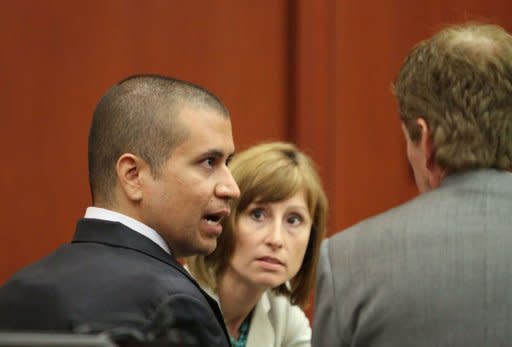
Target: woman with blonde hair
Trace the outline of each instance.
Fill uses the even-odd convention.
[[[254,347],[258,346],[271,347],[310,346],[311,334],[310,324],[302,309],[307,306],[311,290],[314,284],[316,267],[320,245],[325,233],[328,203],[318,175],[310,158],[289,143],[276,142],[258,145],[236,155],[229,165],[233,175],[240,189],[240,198],[232,202],[230,216],[223,221],[223,232],[219,238],[216,250],[208,256],[196,256],[187,260],[189,270],[198,281],[219,303],[234,346]]]

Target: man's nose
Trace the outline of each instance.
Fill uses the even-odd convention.
[[[228,199],[237,199],[240,195],[240,191],[238,186],[229,169],[226,166],[225,170],[225,174],[222,181],[217,184],[216,189],[217,196],[221,198]]]

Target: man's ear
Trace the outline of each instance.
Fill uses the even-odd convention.
[[[130,153],[124,153],[119,158],[116,164],[116,171],[119,184],[126,198],[132,201],[138,201],[142,199],[142,176],[141,174],[147,164],[139,157]]]
[[[433,147],[431,132],[428,124],[424,118],[418,117],[416,121],[418,128],[420,132],[420,136],[419,145],[423,153],[425,161],[424,165],[426,169],[428,177],[429,185],[431,188],[435,188],[439,187],[442,179],[445,175],[442,169],[435,160],[435,151]]]
[[[430,130],[428,124],[424,118],[420,117],[416,119],[416,124],[420,133],[419,143],[418,144],[424,156],[425,160],[425,166],[428,170],[432,164],[433,158],[432,139],[431,141]]]

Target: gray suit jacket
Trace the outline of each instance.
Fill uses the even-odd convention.
[[[493,170],[478,170],[446,177],[441,186],[381,215],[368,219],[334,236],[323,244],[318,271],[313,332],[313,347],[342,346],[465,346],[510,346],[512,342],[512,174]]]

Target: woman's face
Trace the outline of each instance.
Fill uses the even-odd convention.
[[[252,286],[267,288],[274,288],[286,282],[296,275],[301,266],[310,236],[312,221],[303,191],[299,191],[289,199],[272,203],[260,203],[253,201],[238,217],[234,226],[235,240],[235,248],[234,253],[230,261],[228,271],[235,275],[240,280]]]

